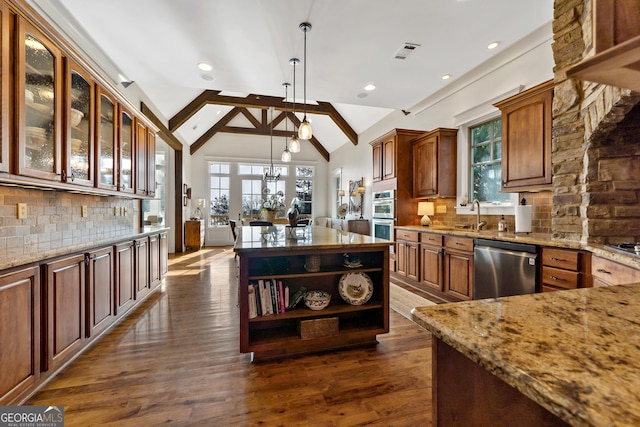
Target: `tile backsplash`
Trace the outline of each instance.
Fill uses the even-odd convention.
[[[43,259],[77,250],[81,250],[130,236],[138,229],[139,217],[139,202],[133,199],[114,197],[105,197],[9,186],[0,186],[0,258],[7,264],[15,264]],[[25,203],[27,207],[27,218],[17,219],[17,203]],[[82,206],[86,206],[86,216],[82,217]]]

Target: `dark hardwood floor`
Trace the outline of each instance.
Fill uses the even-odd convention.
[[[390,334],[380,335],[377,347],[353,349],[251,364],[249,354],[239,354],[237,294],[234,256],[230,248],[207,248],[196,252],[171,257],[169,273],[160,289],[130,315],[24,404],[31,405],[64,405],[66,426],[151,426],[160,425],[185,426],[352,426],[365,425],[388,426],[431,426],[431,335],[392,310]]]

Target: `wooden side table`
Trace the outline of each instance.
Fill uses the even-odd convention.
[[[204,246],[205,236],[205,229],[203,220],[186,220],[185,223],[185,245],[188,251],[190,249],[198,250]]]
[[[349,232],[352,232],[365,235],[370,235],[370,227],[369,220],[365,219],[358,219],[354,220],[348,220],[347,228]]]

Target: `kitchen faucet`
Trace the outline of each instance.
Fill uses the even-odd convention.
[[[471,212],[475,211],[475,206],[477,203],[477,208],[476,217],[477,215],[476,227],[477,231],[479,231],[488,223],[485,221],[481,221],[480,218],[480,204],[478,200],[474,199],[471,204],[470,212],[471,210]]]

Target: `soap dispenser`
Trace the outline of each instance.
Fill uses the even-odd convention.
[[[498,224],[498,231],[501,232],[506,232],[507,230],[507,225],[503,214],[501,217],[501,219]]]

